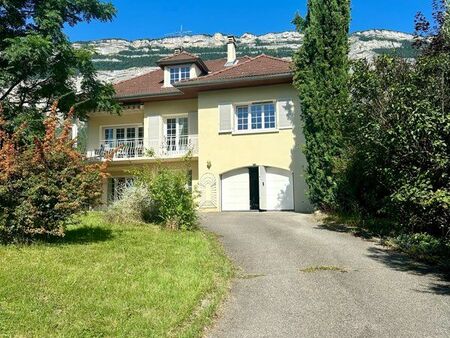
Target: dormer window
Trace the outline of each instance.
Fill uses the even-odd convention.
[[[178,82],[185,80],[189,80],[209,73],[209,70],[203,61],[197,56],[189,53],[185,51],[180,51],[179,49],[172,55],[159,60],[157,64],[164,70],[164,82],[163,87],[171,87]]]
[[[186,80],[190,79],[190,67],[186,66],[182,66],[178,67],[171,67],[170,70],[170,84],[172,84],[179,81]]]

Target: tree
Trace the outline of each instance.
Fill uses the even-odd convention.
[[[304,150],[308,165],[306,178],[312,203],[323,209],[335,209],[338,186],[338,180],[336,173],[340,166],[341,146],[340,117],[345,113],[348,102],[348,89],[349,67],[348,54],[349,50],[348,39],[350,15],[350,0],[309,0],[307,17],[303,18],[297,15],[294,21],[299,31],[304,34],[303,44],[294,57],[295,72],[294,77],[294,84],[299,91],[306,144]]]
[[[450,50],[450,36],[447,30],[450,23],[449,7],[437,7],[434,16],[438,30],[431,30],[432,24],[419,14],[417,22],[417,45],[421,52],[415,62],[387,56],[380,57],[371,62],[361,60],[354,63],[352,68],[351,89],[352,104],[344,121],[344,136],[346,152],[350,156],[347,171],[348,200],[340,207],[356,206],[358,212],[370,218],[386,218],[400,230],[408,233],[425,232],[448,240],[450,235]]]
[[[27,136],[31,141],[34,133],[43,133],[42,120],[55,100],[59,100],[59,108],[61,112],[68,112],[71,106],[76,106],[76,117],[83,119],[87,111],[98,108],[112,112],[118,110],[118,105],[113,101],[114,90],[111,85],[102,84],[96,77],[96,71],[91,61],[92,51],[84,48],[74,49],[63,30],[65,25],[73,26],[83,21],[88,22],[93,20],[108,21],[114,17],[115,9],[112,4],[96,0],[1,0],[0,5],[0,103],[4,110],[3,114],[7,123],[5,127],[10,132],[26,121],[29,129]],[[80,89],[76,88],[75,76],[79,76],[81,80]]]
[[[422,54],[435,54],[443,52],[450,53],[450,46],[449,42],[450,36],[450,25],[448,17],[448,9],[450,5],[450,0],[433,0],[433,18],[431,22],[422,12],[417,13],[415,20],[415,39],[414,46],[422,52]]]
[[[28,126],[24,124],[11,134],[4,131],[5,122],[0,108],[0,178],[0,242],[14,242],[29,241],[41,236],[63,236],[65,226],[72,215],[94,205],[98,202],[102,192],[102,180],[105,176],[107,161],[101,164],[87,163],[85,158],[73,147],[74,140],[69,140],[73,109],[67,114],[67,118],[62,126],[58,125],[57,104],[55,102],[49,115],[43,122],[45,133],[41,138],[36,138],[33,144],[21,142],[22,136]]]

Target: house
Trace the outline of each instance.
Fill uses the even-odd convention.
[[[237,57],[235,39],[230,35],[227,42],[227,58],[206,61],[186,51],[177,48],[173,54],[158,61],[159,69],[119,83],[115,85],[117,99],[124,105],[123,113],[119,116],[101,112],[90,113],[88,121],[88,157],[101,160],[107,151],[120,146],[109,168],[111,176],[104,184],[104,202],[120,197],[120,187],[130,181],[130,169],[145,165],[155,165],[157,161],[170,168],[185,170],[200,193],[199,206],[201,210],[211,211],[260,210],[285,210],[310,211],[303,172],[306,162],[301,150],[303,139],[299,118],[300,107],[297,93],[292,84],[293,75],[289,61],[265,55]],[[191,156],[190,168],[186,170],[184,156],[189,152]]]

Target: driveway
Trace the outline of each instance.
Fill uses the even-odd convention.
[[[205,335],[211,337],[450,337],[450,283],[445,277],[398,254],[387,251],[375,243],[364,240],[343,232],[329,230],[314,220],[313,216],[293,213],[216,213],[204,215],[202,222],[205,227],[218,235],[230,257],[240,269],[233,284],[230,296],[221,309],[216,323]]]

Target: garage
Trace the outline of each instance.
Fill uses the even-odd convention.
[[[266,206],[261,206],[261,209],[266,210],[294,210],[293,187],[293,179],[292,175],[289,171],[277,168],[267,167],[266,170]]]
[[[263,166],[252,167],[236,169],[223,174],[221,177],[221,207],[222,211],[239,211],[260,210],[271,211],[294,210],[293,177],[290,171],[278,168]]]
[[[221,187],[222,195],[222,211],[246,211],[250,210],[250,193],[249,168],[241,168],[229,172],[222,175]]]

